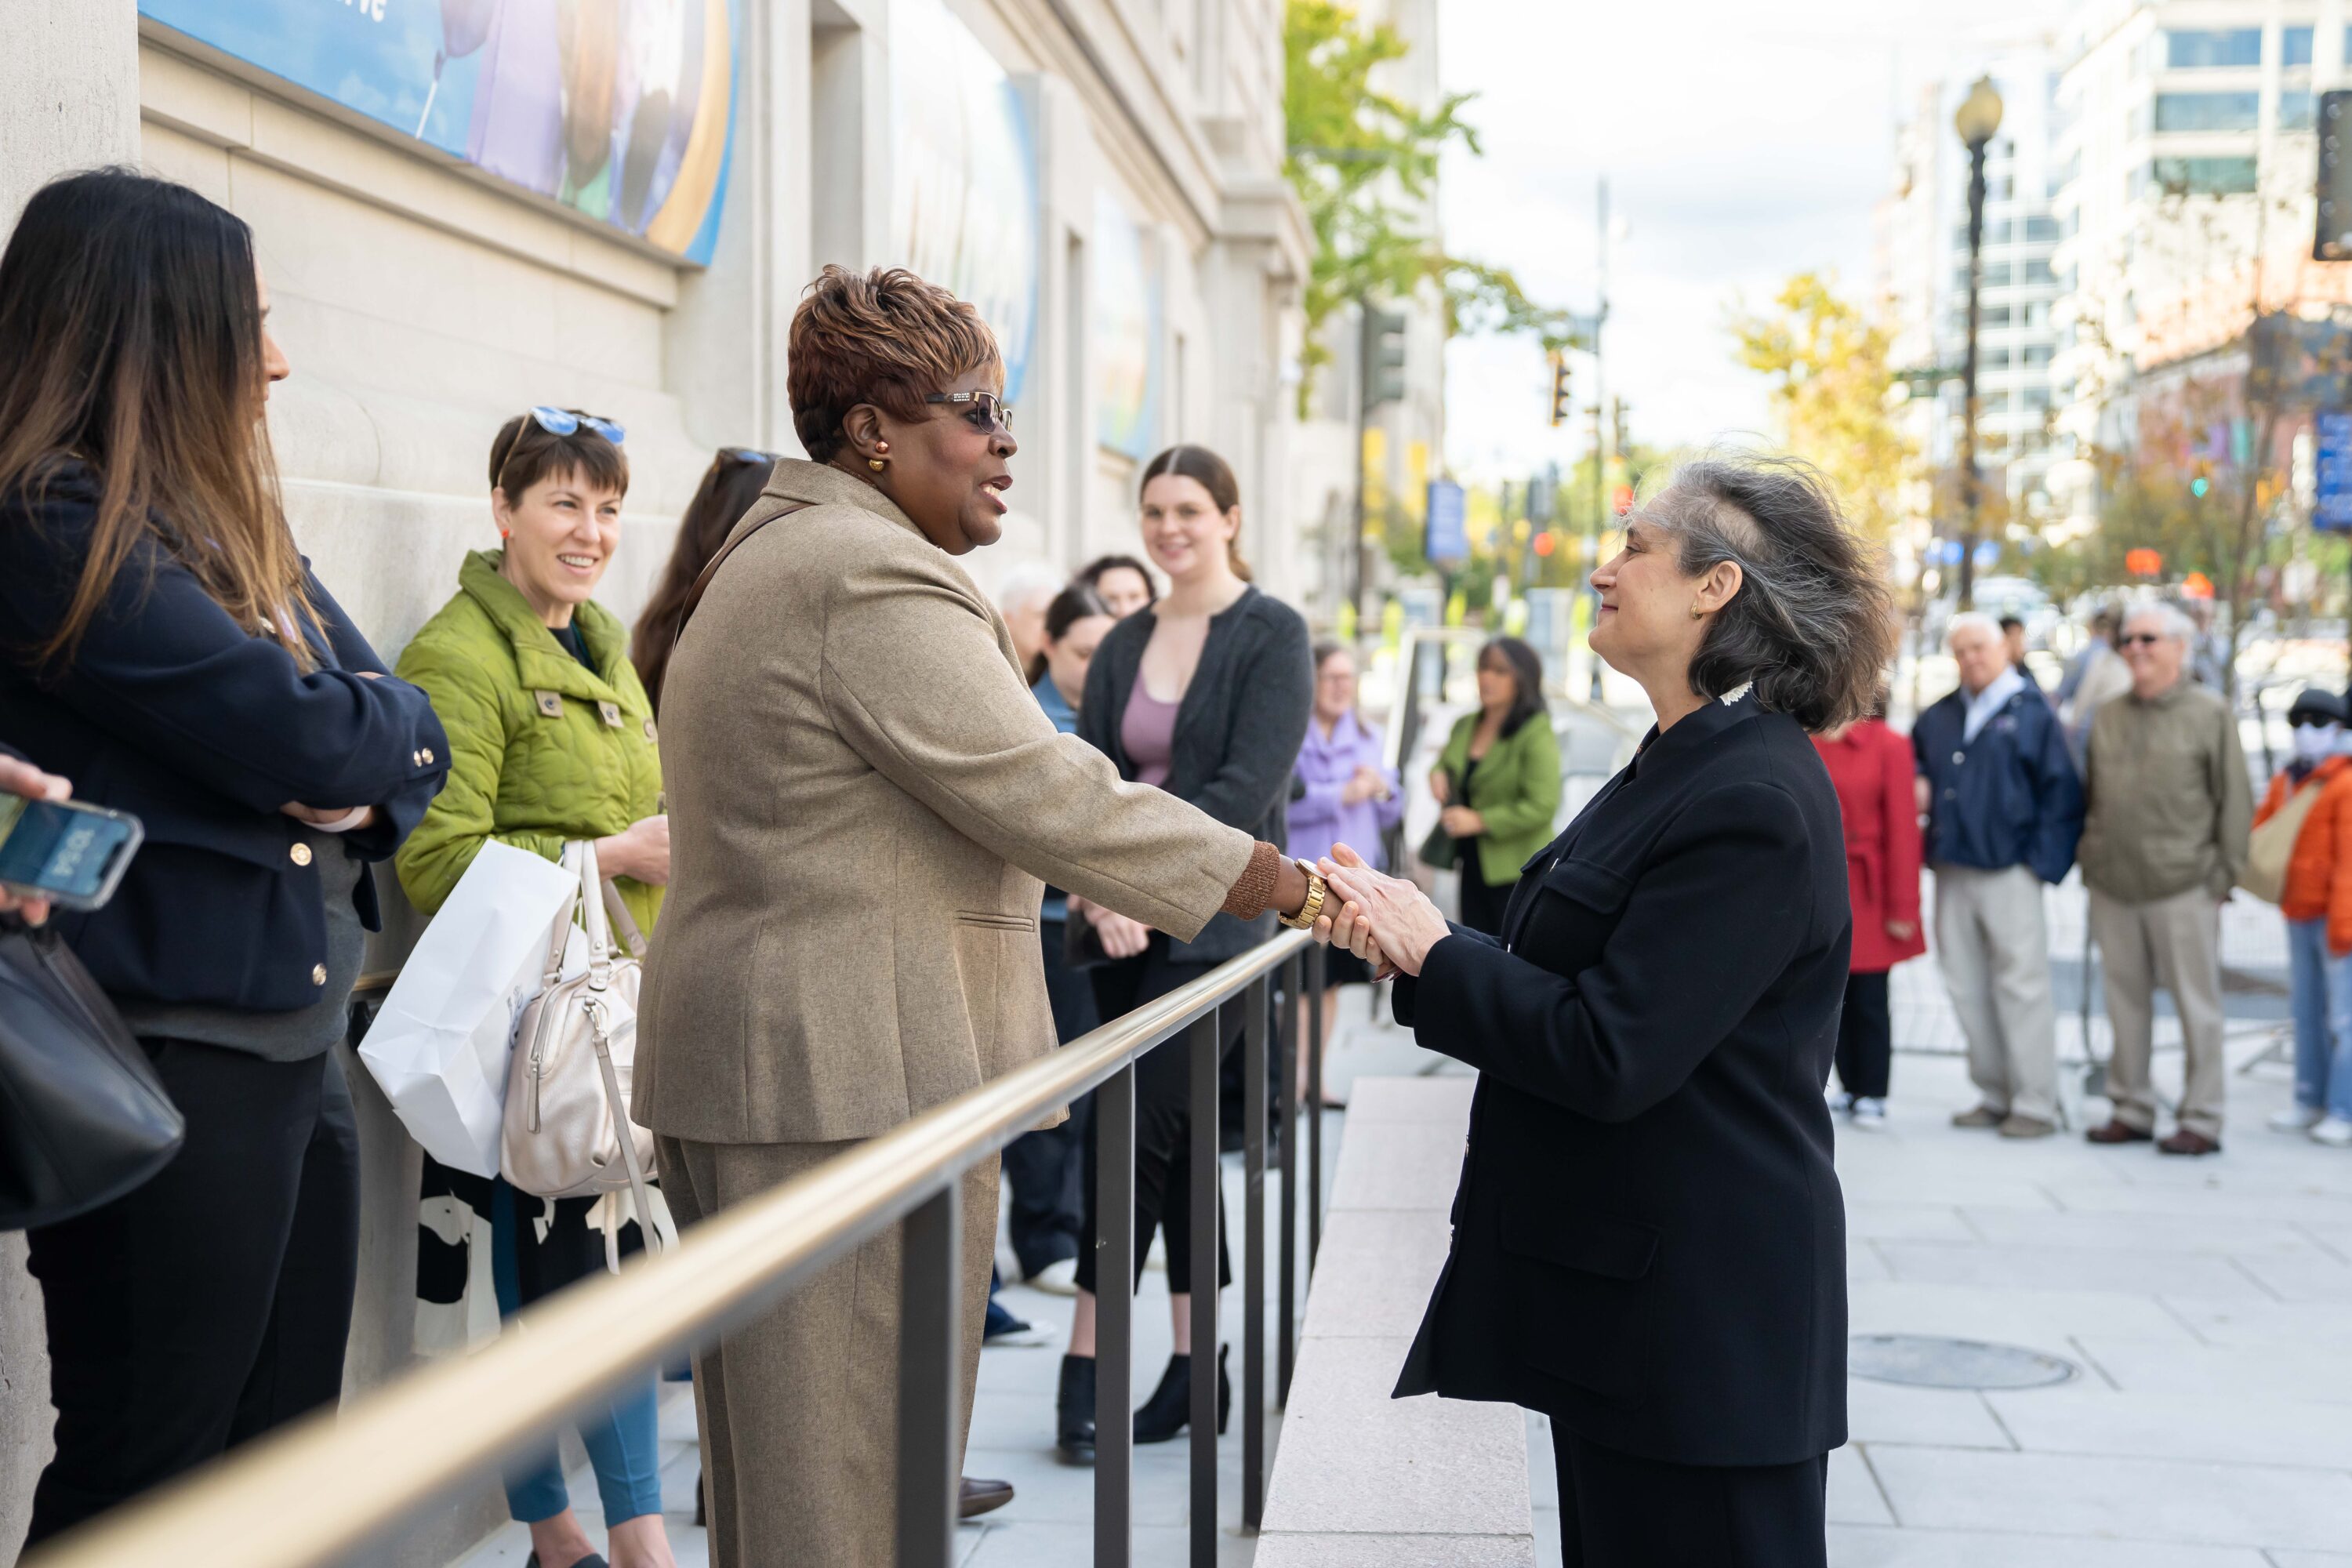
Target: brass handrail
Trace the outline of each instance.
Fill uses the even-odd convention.
[[[800,1278],[864,1241],[950,1184],[965,1168],[1295,955],[1311,941],[1304,931],[1288,931],[1021,1068],[924,1113],[772,1191],[696,1226],[674,1253],[633,1260],[618,1274],[586,1282],[532,1310],[528,1325],[473,1356],[414,1371],[338,1414],[322,1412],[255,1442],[36,1552],[25,1568],[316,1568],[397,1527],[421,1504],[453,1487],[490,1475],[495,1463],[687,1343],[699,1343],[758,1311]]]

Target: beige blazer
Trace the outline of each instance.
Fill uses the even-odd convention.
[[[661,700],[662,760],[672,839],[672,879],[644,977],[632,1110],[638,1122],[671,1137],[721,1144],[822,1142],[869,1137],[1049,1051],[1056,1043],[1038,946],[1042,879],[1185,939],[1198,933],[1249,864],[1253,840],[1160,790],[1121,781],[1108,758],[1053,726],[1026,686],[1003,622],[968,575],[877,489],[833,468],[786,459],[744,522],[804,501],[816,506],[770,524],[733,552],[713,580],[670,662]]]

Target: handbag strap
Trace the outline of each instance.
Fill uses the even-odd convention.
[[[602,883],[593,842],[584,840],[580,843],[578,906],[587,938],[592,990],[602,991],[609,984],[614,952],[602,894]]]
[[[675,1238],[657,1224],[645,1172],[626,1110],[603,1020],[603,1006],[592,1005],[590,1012],[592,1039],[604,1084],[608,1107],[648,1251],[665,1252]],[[606,1226],[608,1256],[617,1258],[617,1226]]]
[[[735,550],[770,522],[814,506],[813,502],[799,502],[782,508],[766,516],[754,519],[741,526],[727,539],[698,574],[681,604],[677,626],[673,636],[673,654],[688,623],[719,568]]]
[[[602,879],[603,901],[612,928],[629,954],[640,960],[646,955],[649,944],[627,908],[613,878]]]

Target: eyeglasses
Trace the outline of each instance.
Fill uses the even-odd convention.
[[[544,431],[556,437],[567,437],[576,434],[583,426],[616,447],[625,442],[626,430],[616,422],[592,415],[576,415],[567,410],[546,405],[537,405],[529,410],[528,416]]]
[[[993,393],[981,392],[931,394],[923,400],[929,405],[971,405],[962,416],[976,428],[987,434],[1011,434],[1013,406],[1002,402]]]
[[[2118,639],[2118,647],[2128,647],[2137,646],[2154,646],[2168,639],[2161,634],[2142,633],[2126,635]]]

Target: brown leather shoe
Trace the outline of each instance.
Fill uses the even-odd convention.
[[[1006,1505],[1014,1498],[1014,1488],[1011,1482],[996,1479],[963,1478],[960,1481],[959,1519],[968,1520],[992,1512]]]
[[[2004,1118],[2005,1113],[1994,1110],[1983,1104],[1951,1116],[1951,1125],[1957,1128],[1972,1129],[1987,1129],[1998,1127]]]
[[[2096,1144],[2110,1145],[2152,1141],[2154,1136],[2152,1131],[2135,1128],[2118,1120],[2110,1120],[2107,1123],[2089,1130],[2085,1135],[2087,1141]]]
[[[2006,1139],[2035,1139],[2053,1135],[2057,1130],[2053,1122],[2027,1115],[2013,1113],[2001,1121],[1997,1129],[1998,1135]]]
[[[2156,1144],[2159,1152],[2167,1155],[2200,1156],[2219,1153],[2222,1148],[2219,1141],[2186,1128],[2179,1128]]]

